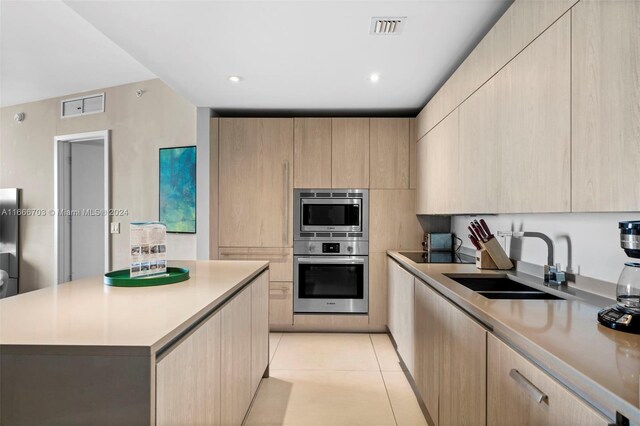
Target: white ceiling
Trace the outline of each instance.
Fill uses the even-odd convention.
[[[153,78],[153,74],[63,3],[58,1],[11,1],[1,0],[0,5],[0,106],[17,104]]]
[[[271,1],[66,1],[67,10],[59,3],[22,3],[18,6],[2,0],[2,55],[3,105],[151,78],[155,74],[197,106],[206,106],[218,111],[242,110],[335,111],[415,111],[427,101],[510,4],[512,0],[354,1],[321,1],[315,0]],[[370,18],[374,16],[407,16],[403,34],[397,36],[369,36]],[[240,75],[244,80],[234,84],[227,80],[229,75]],[[374,72],[380,74],[380,81],[372,84],[367,77]],[[99,65],[88,64],[95,59]]]

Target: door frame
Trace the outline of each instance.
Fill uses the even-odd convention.
[[[110,130],[97,131],[56,136],[54,138],[54,247],[55,269],[55,285],[66,281],[62,275],[64,272],[64,256],[65,250],[64,239],[61,234],[63,226],[64,217],[58,213],[64,207],[64,176],[62,172],[65,170],[64,154],[64,143],[85,142],[95,140],[102,140],[103,146],[104,186],[104,201],[103,209],[108,213],[110,209]],[[110,249],[111,245],[109,228],[110,218],[110,214],[104,214],[104,230],[105,234],[104,245],[104,250],[105,254],[104,265],[105,272],[110,271]]]

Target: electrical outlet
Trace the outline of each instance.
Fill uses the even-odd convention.
[[[120,223],[116,222],[114,222],[110,224],[110,230],[111,234],[119,234],[120,232]]]

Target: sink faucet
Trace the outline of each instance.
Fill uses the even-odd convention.
[[[566,274],[561,269],[560,263],[554,264],[553,242],[549,237],[542,233],[536,232],[510,231],[497,231],[497,237],[510,237],[515,238],[532,237],[541,239],[546,243],[548,251],[547,256],[547,262],[544,266],[544,274],[543,276],[545,284],[557,286],[557,285],[566,284]]]

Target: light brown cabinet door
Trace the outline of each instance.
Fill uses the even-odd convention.
[[[408,118],[370,118],[370,189],[409,189],[410,157],[409,153],[410,147],[410,127]]]
[[[396,261],[389,257],[388,260],[388,295],[389,305],[388,309],[389,321],[388,328],[397,345],[397,350],[412,376],[414,373],[414,277],[400,266]]]
[[[332,183],[332,160],[331,156],[332,148],[332,131],[331,118],[294,118],[294,188],[330,188]]]
[[[332,118],[332,188],[369,188],[369,165],[370,159],[369,134],[369,118]]]
[[[607,0],[597,1],[579,1],[572,11],[572,211],[640,211],[640,187],[637,183],[640,166],[640,57],[640,1]]]
[[[269,272],[264,272],[255,279],[251,285],[251,303],[252,307],[251,314],[251,374],[251,397],[256,391],[268,364],[269,354]]]
[[[219,216],[220,224],[219,235],[221,247],[292,247],[292,201],[293,175],[292,171],[293,151],[293,119],[267,118],[221,118],[220,123],[219,156]]]
[[[606,419],[576,396],[512,349],[492,335],[488,336],[487,406],[487,424],[492,425],[532,425],[600,425],[604,426],[610,423]]]
[[[457,109],[440,123],[418,142],[417,151],[418,158],[417,171],[418,177],[416,197],[417,201],[416,214],[449,214],[458,212],[463,202],[461,189],[460,172],[460,155],[469,155],[473,153],[461,153],[459,145],[459,130],[458,109]]]
[[[269,323],[272,328],[276,329],[280,326],[289,326],[293,325],[293,282],[270,282],[269,299]]]
[[[425,405],[433,422],[438,425],[440,358],[441,343],[440,304],[445,303],[441,296],[439,295],[426,284],[416,278],[414,282],[415,290],[415,322],[414,326],[415,358],[415,373],[413,377]]]
[[[479,325],[454,305],[443,299],[440,308],[441,339],[439,389],[439,426],[445,426],[486,425],[486,350],[487,334],[485,329]]]
[[[416,191],[407,189],[403,190],[370,190],[370,212],[369,217],[370,223],[369,230],[370,252],[386,252],[386,250],[415,249],[422,249],[421,243],[423,238],[423,231],[415,213]]]
[[[448,213],[486,213],[565,212],[570,211],[570,149],[571,145],[570,122],[571,113],[570,98],[570,16],[565,14],[460,106],[460,161],[453,164],[459,172],[455,178],[464,183],[459,203]],[[447,196],[437,192],[437,197]]]
[[[189,425],[198,424],[221,425],[221,408],[220,333],[220,314],[216,313],[208,319],[190,335],[178,344],[156,364],[156,425]]]
[[[221,311],[221,424],[227,426],[241,425],[252,398],[251,361],[252,333],[252,305],[251,301],[252,291],[251,286],[244,289],[229,302]]]
[[[388,321],[388,291],[387,256],[386,252],[369,252],[369,323],[372,329],[386,329]]]

